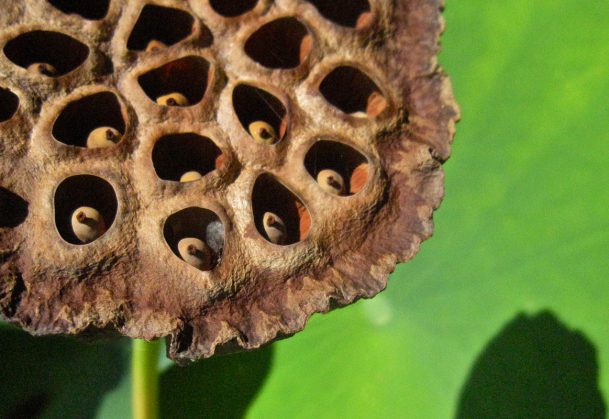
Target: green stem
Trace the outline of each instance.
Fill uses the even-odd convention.
[[[158,360],[161,344],[160,340],[149,342],[143,340],[135,339],[132,345],[132,407],[133,419],[157,419],[159,415],[158,392]]]

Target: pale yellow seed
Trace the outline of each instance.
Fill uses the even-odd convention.
[[[190,182],[198,180],[202,178],[202,176],[199,172],[195,171],[188,171],[183,174],[180,179],[180,182],[187,183],[185,182]]]
[[[213,259],[211,250],[207,244],[201,240],[193,237],[182,238],[178,243],[178,251],[181,257],[185,262],[198,269],[203,270],[208,270],[212,268]]]
[[[32,63],[27,67],[27,71],[33,74],[41,75],[49,77],[54,77],[58,75],[57,69],[52,65],[48,63]]]
[[[357,118],[367,118],[370,116],[366,113],[361,111],[356,111],[358,112],[351,113],[350,115]]]
[[[343,178],[340,174],[333,170],[329,169],[324,169],[319,172],[317,176],[317,181],[320,187],[325,191],[332,194],[336,195],[340,195],[344,194],[345,188],[345,183]]]
[[[71,225],[74,233],[78,240],[83,243],[89,243],[95,240],[105,233],[106,227],[103,217],[96,209],[89,207],[83,206],[74,211],[71,217]]]
[[[265,212],[263,216],[263,227],[268,238],[272,243],[277,244],[284,244],[287,239],[287,230],[284,222],[279,216],[274,213],[270,212]]]
[[[274,143],[278,140],[277,134],[275,130],[271,125],[266,122],[262,121],[256,121],[249,124],[248,129],[250,134],[256,142],[269,145]]]
[[[167,45],[164,43],[155,39],[151,39],[153,40],[150,40],[145,49],[146,52],[154,52],[162,49],[167,48]]]
[[[86,144],[88,148],[102,148],[114,146],[116,144],[121,140],[122,134],[115,128],[105,126],[107,127],[99,127],[93,130],[88,136]]]
[[[156,99],[156,103],[163,106],[171,106],[169,107],[178,106],[182,107],[185,106],[189,106],[189,101],[182,93],[174,92],[169,94],[160,96]]]

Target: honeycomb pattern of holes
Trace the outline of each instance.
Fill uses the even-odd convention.
[[[24,222],[28,215],[28,210],[29,204],[23,198],[7,189],[0,187],[0,228],[14,228]]]
[[[312,223],[310,214],[304,203],[292,192],[273,176],[265,173],[258,176],[254,184],[252,192],[252,207],[254,220],[256,228],[261,236],[270,241],[265,229],[263,222],[265,213],[271,213],[277,215],[286,227],[286,236],[283,245],[289,245],[302,241],[307,237]]]
[[[77,245],[84,245],[76,236],[72,228],[71,221],[72,216],[75,210],[81,207],[90,207],[96,209],[102,216],[106,227],[109,231],[113,223],[117,213],[118,207],[118,203],[115,191],[111,184],[105,180],[97,176],[91,175],[75,175],[65,179],[57,186],[54,196],[55,226],[60,235],[66,242]]]
[[[7,88],[0,87],[0,123],[4,122],[12,118],[15,114],[19,106],[19,97]]]
[[[213,251],[213,261],[210,270],[217,266],[222,257],[224,246],[224,227],[217,214],[213,211],[209,209],[198,207],[188,207],[172,214],[165,220],[163,228],[163,234],[166,242],[172,251],[179,259],[185,263],[179,253],[178,244],[183,238],[194,238],[202,241]]]
[[[245,13],[251,10],[255,7],[259,0],[210,0],[210,4],[214,11],[222,16],[227,17],[236,17]]]
[[[365,74],[361,71],[353,67],[347,66],[340,66],[331,71],[320,83],[319,90],[328,102],[343,112],[355,116],[362,116],[374,117],[383,112],[388,106],[387,101],[376,84]]]
[[[218,159],[223,153],[211,139],[194,133],[179,133],[165,135],[159,138],[153,146],[152,155],[152,161],[157,175],[160,179],[172,181],[180,181],[181,176],[187,172],[195,171],[204,176],[209,173],[218,168]]]
[[[234,88],[232,98],[233,107],[238,118],[245,131],[252,137],[252,133],[248,131],[251,123],[258,121],[262,121],[268,123],[278,134],[278,141],[284,137],[288,127],[287,116],[287,109],[283,102],[273,95],[262,89],[246,84],[239,84]]]
[[[138,81],[145,94],[153,101],[161,96],[173,93],[179,93],[183,95],[188,99],[190,106],[194,105],[202,100],[208,86],[210,75],[210,64],[203,58],[196,56],[187,56],[170,62],[143,74],[138,77]]]
[[[298,67],[302,62],[301,60],[303,44],[309,49],[313,46],[311,40],[308,36],[310,31],[297,19],[293,17],[283,17],[275,20],[266,24],[253,33],[246,42],[244,48],[247,55],[252,59],[265,67],[273,69],[288,69]]]
[[[193,31],[195,19],[187,12],[179,9],[171,8],[148,4],[143,7],[136,23],[132,30],[127,42],[127,47],[129,50],[140,51],[146,50],[148,45],[151,41],[161,41],[165,46],[170,46],[188,37]]]
[[[126,128],[125,118],[120,101],[114,93],[110,92],[98,92],[76,100],[65,106],[56,119],[53,125],[52,134],[56,140],[68,145],[80,147],[86,147],[89,134],[95,129],[101,127],[108,127],[116,129],[122,135],[124,135]]]
[[[306,0],[314,5],[322,16],[342,26],[357,28],[364,27],[369,21],[371,10],[370,4],[368,0]]]
[[[309,150],[306,155],[304,164],[306,169],[315,181],[320,171],[327,169],[335,171],[343,178],[347,195],[352,195],[362,190],[366,184],[369,176],[369,163],[367,158],[360,152],[350,146],[339,142],[326,140],[319,140]]]
[[[110,0],[89,0],[85,1],[81,0],[46,0],[53,6],[66,14],[71,14],[73,13],[79,15],[84,18],[90,20],[101,20],[107,15],[109,8]]]
[[[89,54],[89,48],[79,41],[65,34],[51,31],[37,30],[21,34],[7,42],[4,48],[4,52],[7,58],[12,62],[17,65],[27,69],[32,63],[46,63],[51,65],[57,69],[57,76],[61,76],[72,71],[81,65],[87,58]]]

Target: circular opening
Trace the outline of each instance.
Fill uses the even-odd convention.
[[[245,13],[249,11],[255,7],[258,1],[259,0],[210,0],[211,7],[219,14],[226,17],[235,17]]]
[[[263,122],[271,126],[278,140],[282,139],[287,129],[287,113],[286,108],[280,100],[271,94],[261,89],[245,84],[239,84],[233,91],[233,106],[237,116],[243,127],[253,138],[257,138],[258,134],[256,133],[252,124],[258,122]]]
[[[52,133],[55,139],[68,145],[80,147],[86,147],[88,139],[93,130],[102,127],[107,127],[114,128],[122,136],[126,129],[120,103],[115,94],[110,92],[100,92],[82,98],[70,103],[63,109],[53,125]]]
[[[181,133],[179,134],[172,134],[161,137],[155,144],[152,153],[153,164],[158,177],[165,180],[180,181],[185,174],[189,172],[197,172],[201,177],[220,167],[222,163],[222,152],[211,139],[192,133]]]
[[[11,119],[16,112],[18,108],[19,104],[19,97],[9,90],[10,89],[0,87],[0,123]]]
[[[146,94],[151,100],[155,101],[162,96],[177,93],[183,95],[188,101],[188,105],[193,105],[201,101],[207,88],[208,81],[209,63],[202,58],[195,56],[188,56],[171,62],[148,72],[142,75],[138,78],[138,82]]]
[[[204,266],[199,266],[199,269],[206,270],[211,270],[218,264],[221,259],[224,246],[224,227],[216,213],[208,209],[197,207],[190,207],[179,211],[169,216],[165,222],[163,229],[164,238],[174,254],[186,263],[189,263],[184,259],[186,255],[181,254],[179,244],[183,239],[194,239],[202,241],[210,252],[210,258]]]
[[[167,46],[172,45],[184,39],[192,33],[194,18],[188,13],[182,10],[152,5],[146,5],[142,10],[128,40],[127,49],[141,51],[147,49],[151,41],[158,41]]]
[[[64,240],[72,244],[80,245],[87,244],[77,237],[72,224],[72,218],[76,210],[83,207],[87,207],[95,209],[101,216],[106,230],[110,228],[115,218],[117,212],[118,204],[115,192],[111,184],[99,177],[91,175],[75,175],[67,178],[60,183],[55,192],[54,200],[55,216],[55,221],[58,232]],[[102,231],[99,237],[104,234]]]
[[[250,36],[245,45],[245,51],[250,58],[262,65],[269,68],[292,68],[296,67],[304,61],[311,49],[311,37],[306,27],[299,21],[295,18],[291,17],[277,19],[263,26]]]
[[[49,3],[64,13],[69,14],[74,13],[79,15],[86,19],[93,20],[98,20],[104,18],[108,12],[110,0],[85,0],[87,1],[79,0],[48,0]]]
[[[305,158],[305,167],[309,173],[318,183],[323,190],[339,195],[347,196],[352,195],[362,190],[367,182],[369,174],[369,163],[365,156],[358,151],[351,147],[339,142],[322,140],[315,143],[308,152]],[[332,180],[330,185],[327,184],[328,181],[324,174],[335,172],[340,178]]]
[[[11,40],[4,46],[4,52],[8,59],[17,65],[27,69],[33,64],[37,63],[51,65],[56,71],[46,74],[52,77],[61,76],[75,69],[83,63],[89,54],[89,50],[85,45],[71,37],[57,32],[36,30],[22,34]]]
[[[340,25],[344,26],[357,28],[365,26],[369,20],[370,10],[370,5],[368,0],[307,0],[313,4],[324,17]]]
[[[358,69],[348,66],[342,66],[335,69],[325,77],[320,86],[319,90],[328,102],[342,111],[353,116],[373,117],[378,115],[385,110],[387,106],[387,102],[377,85],[366,75]]]
[[[299,198],[272,176],[268,174],[262,174],[256,180],[252,194],[252,204],[254,220],[257,230],[267,241],[281,245],[288,245],[304,240],[308,234],[311,224],[311,217],[306,207]],[[268,223],[269,213],[275,219]]]
[[[0,228],[13,228],[24,222],[28,214],[28,203],[18,195],[4,188],[0,187]]]

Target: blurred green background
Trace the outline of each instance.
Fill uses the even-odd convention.
[[[462,113],[451,160],[446,164],[446,198],[435,217],[435,233],[414,260],[397,268],[384,294],[323,316],[314,316],[304,332],[259,351],[209,359],[182,370],[163,360],[161,407],[164,417],[338,418],[604,418],[609,398],[609,3],[605,0],[514,0],[507,2],[480,0],[448,0],[441,63],[450,75]],[[0,417],[76,417],[129,418],[129,344],[128,340],[90,345],[63,338],[32,338],[12,328],[2,327],[0,331]]]

